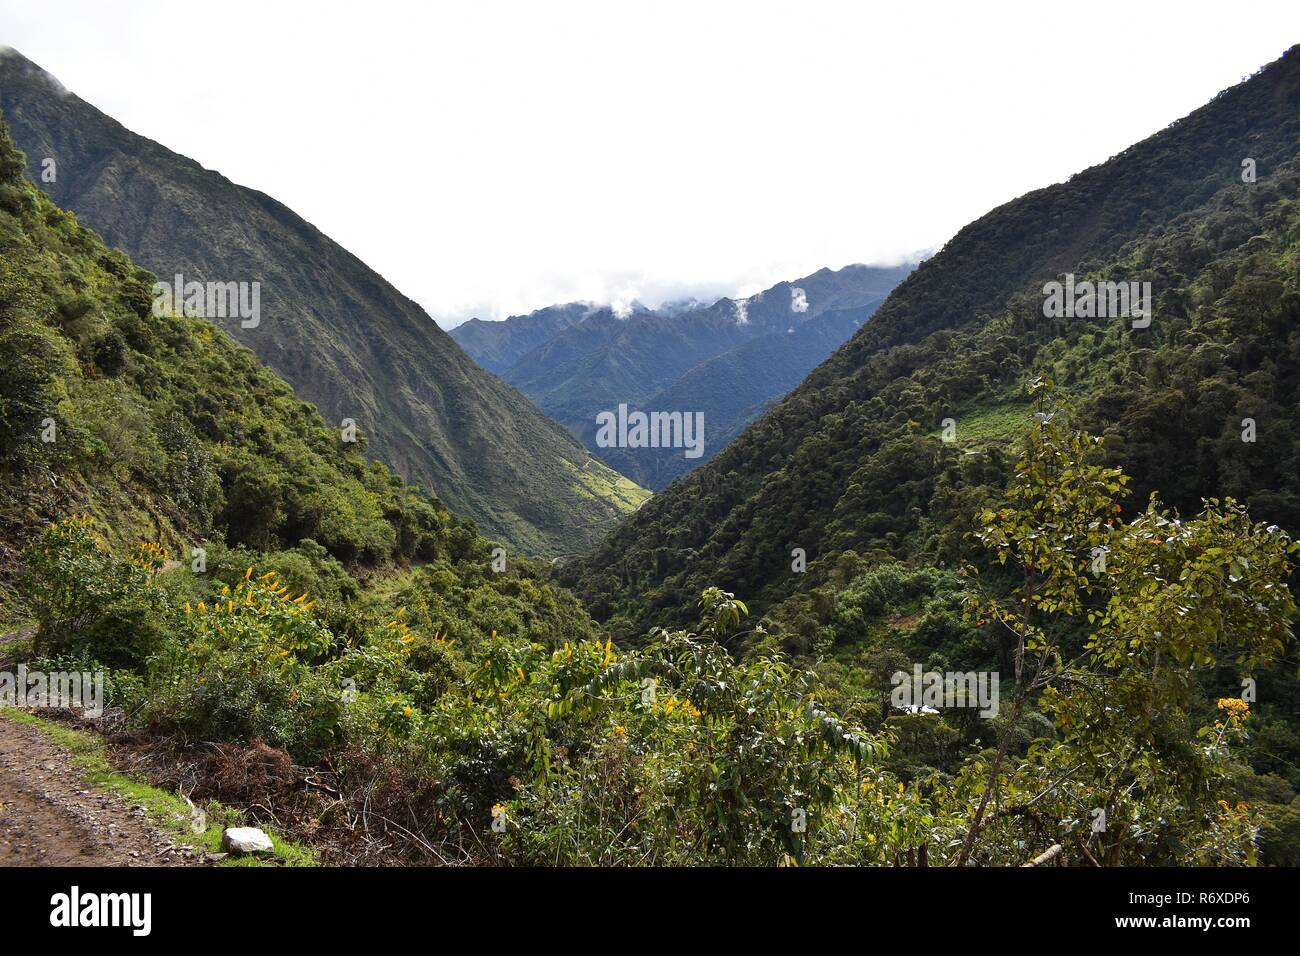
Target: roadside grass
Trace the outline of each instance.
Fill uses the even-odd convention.
[[[74,765],[94,788],[119,794],[131,804],[143,807],[152,823],[179,844],[212,853],[221,853],[222,832],[226,827],[244,825],[243,814],[237,810],[210,800],[200,808],[206,813],[206,828],[201,832],[194,832],[191,825],[192,813],[189,805],[182,797],[152,786],[136,777],[116,771],[109,762],[104,742],[93,733],[74,729],[49,719],[22,710],[6,709],[3,713],[10,719],[35,727],[52,741],[70,752]],[[275,848],[269,858],[231,855],[218,862],[217,866],[319,866],[314,852],[310,848],[293,843],[268,829]]]

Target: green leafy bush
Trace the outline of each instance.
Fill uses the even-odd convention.
[[[174,618],[154,580],[162,563],[161,550],[156,544],[141,544],[123,559],[110,553],[96,534],[93,520],[83,515],[49,527],[25,551],[24,595],[37,625],[35,648],[38,653],[88,655],[113,667],[140,668],[154,654],[160,651],[171,637]]]

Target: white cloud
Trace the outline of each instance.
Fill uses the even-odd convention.
[[[1300,3],[1259,0],[1246,16],[1223,16],[1221,4],[1195,0],[1177,7],[1096,0],[1087,15],[1106,34],[1141,38],[1140,56],[1125,43],[1078,43],[1078,9],[1066,5],[949,3],[765,5],[730,0],[605,3],[597,0],[423,5],[382,0],[365,4],[234,0],[180,4],[150,0],[126,5],[60,0],[57,16],[29,0],[0,0],[4,39],[124,125],[285,203],[356,254],[448,325],[471,315],[499,318],[564,301],[612,302],[632,288],[648,307],[687,296],[744,298],[777,282],[856,262],[883,263],[945,242],[963,225],[1003,202],[1104,160],[1189,112],[1281,52],[1300,32]],[[157,67],[165,49],[195,50],[215,68]],[[790,122],[804,135],[782,135]]]
[[[808,311],[809,305],[805,290],[797,287],[791,287],[791,311],[795,313],[804,313]]]

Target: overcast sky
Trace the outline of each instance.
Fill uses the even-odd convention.
[[[410,2],[120,2],[0,0],[0,43],[12,45],[125,126],[286,203],[422,304],[446,327],[473,316],[498,318],[569,300],[658,302],[685,296],[743,295],[826,266],[900,260],[914,251],[938,248],[964,224],[1005,201],[1098,163],[1191,111],[1300,40],[1300,2],[881,3],[549,2],[421,4]]]

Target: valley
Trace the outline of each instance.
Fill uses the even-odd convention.
[[[1300,548],[1300,252],[1300,46],[1104,162],[990,208],[930,255],[895,265],[847,264],[721,297],[570,301],[492,322],[472,318],[444,333],[421,306],[285,205],[124,128],[14,50],[0,54],[0,630],[0,686],[15,688],[13,714],[0,714],[0,862],[16,865],[942,868],[1103,867],[1280,867],[1300,865],[1300,701],[1292,578]],[[94,676],[96,706],[44,685],[43,702],[16,692],[34,674]],[[231,844],[230,830],[259,829],[275,850]]]
[[[626,316],[589,303],[574,303],[492,323],[473,321],[454,328],[450,333],[474,358],[524,392],[611,467],[645,487],[658,491],[725,445],[865,323],[897,283],[911,273],[912,263],[897,267],[848,266],[777,285],[747,298],[653,310],[634,305]],[[704,417],[705,439],[699,455],[627,454],[625,444],[600,442],[600,414],[625,404],[636,414],[687,412]]]

